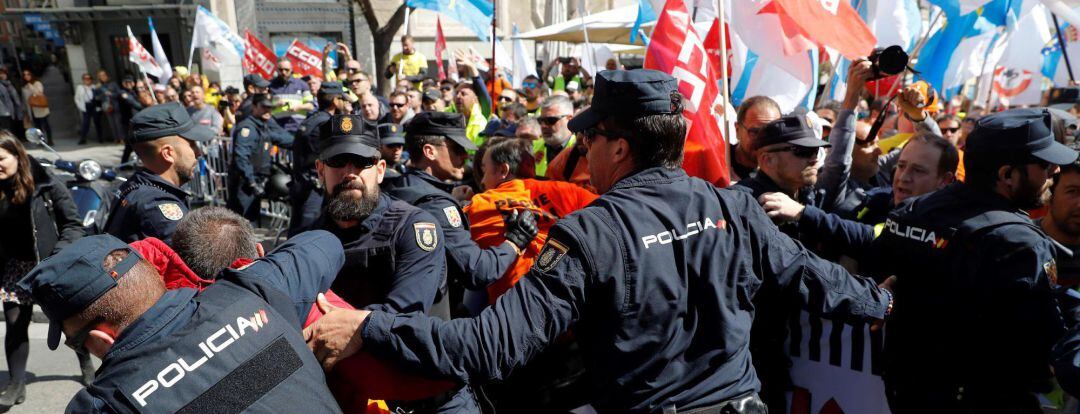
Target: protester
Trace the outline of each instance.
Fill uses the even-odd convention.
[[[413,37],[409,35],[404,35],[401,39],[402,52],[394,55],[384,73],[384,77],[388,79],[396,77],[399,84],[403,81],[407,81],[413,84],[417,84],[422,81],[424,72],[427,70],[427,58],[415,49]]]
[[[415,114],[410,107],[408,93],[395,92],[390,95],[390,109],[388,116],[385,120],[391,123],[403,125],[408,123]]]
[[[281,105],[276,107],[273,113],[273,118],[287,133],[294,134],[297,130],[299,125],[306,117],[308,113],[312,112],[315,108],[312,102],[314,97],[307,83],[297,78],[293,77],[292,64],[288,58],[283,57],[278,59],[276,70],[278,75],[270,81],[268,89],[275,99],[281,102]]]
[[[201,86],[195,86],[190,89],[191,97],[191,104],[186,108],[193,121],[212,130],[217,137],[223,135],[223,119],[219,111],[215,108],[207,104],[204,100],[204,93]]]
[[[28,334],[34,303],[28,292],[15,285],[41,260],[56,253],[86,234],[71,196],[61,181],[48,172],[38,161],[28,155],[19,140],[9,131],[0,129],[0,220],[5,231],[0,241],[0,260],[3,264],[3,281],[0,287],[0,300],[3,304],[5,324],[5,351],[9,380],[0,397],[0,408],[6,410],[17,404],[23,403],[26,397],[26,370],[30,346]],[[87,386],[93,379],[93,367],[88,357],[83,356],[79,358],[82,374],[80,380]]]
[[[758,136],[765,125],[781,117],[780,107],[772,99],[762,96],[756,96],[745,99],[739,106],[736,119],[736,135],[739,143],[730,147],[733,181],[749,178],[758,167],[755,149],[759,147],[756,142]]]
[[[25,107],[30,109],[26,114],[28,119],[26,123],[35,128],[45,131],[46,141],[49,145],[54,145],[51,127],[48,119],[50,112],[48,99],[45,94],[44,86],[33,74],[30,70],[23,70],[22,77],[24,83],[22,87],[22,93]]]

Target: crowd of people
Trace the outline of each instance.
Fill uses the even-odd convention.
[[[457,75],[436,81],[409,36],[377,80],[340,44],[330,44],[344,59],[320,77],[297,77],[288,58],[277,61],[273,80],[247,74],[241,92],[182,69],[161,86],[85,75],[76,91],[84,142],[91,122],[102,139],[102,120],[142,165],[120,189],[103,235],[87,235],[72,216],[72,198],[25,151],[14,133],[0,132],[0,220],[13,230],[1,241],[7,355],[12,379],[0,397],[0,407],[23,401],[29,303],[38,303],[50,319],[49,348],[67,347],[102,359],[102,367],[68,406],[74,412],[264,411],[269,412],[567,412],[589,405],[598,412],[669,413],[809,412],[831,398],[839,412],[1039,413],[1055,388],[1080,396],[1080,261],[1071,253],[1080,247],[1079,99],[1063,108],[987,109],[962,98],[938,103],[924,84],[901,87],[892,98],[874,98],[865,86],[875,72],[866,58],[850,65],[844,100],[786,114],[767,96],[748,97],[736,108],[735,138],[728,147],[732,186],[723,189],[681,169],[687,125],[676,78],[646,69],[587,72],[576,58],[557,58],[515,87],[501,74],[492,75],[470,51],[455,52]],[[289,156],[291,218],[286,242],[267,252],[254,233],[279,151]],[[229,136],[228,207],[191,208],[184,186],[196,176],[206,142]],[[0,122],[23,114],[10,108],[0,87]],[[23,92],[41,94],[30,75]],[[25,115],[47,123],[48,110]]]

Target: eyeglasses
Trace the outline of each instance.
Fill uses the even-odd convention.
[[[379,158],[369,157],[365,157],[354,154],[340,154],[323,161],[325,165],[331,168],[343,168],[347,165],[351,165],[361,170],[364,170],[373,167],[377,162]]]
[[[522,85],[522,87],[526,88],[530,88],[530,89],[539,87],[537,82],[523,82]]]
[[[558,116],[546,116],[538,118],[538,121],[542,124],[548,125],[552,125],[558,122],[569,115],[560,115]]]
[[[499,96],[499,101],[502,102],[512,102],[513,100],[514,99],[508,96]]]
[[[453,88],[449,86],[444,86],[439,89],[442,91],[447,92],[452,90]]]
[[[958,132],[961,128],[957,127],[952,127],[954,128],[940,128],[941,132],[944,133],[954,133]]]
[[[795,156],[799,158],[808,159],[816,158],[820,150],[816,147],[805,147],[793,145],[788,145],[790,146],[773,149],[768,151],[769,153],[790,152]]]

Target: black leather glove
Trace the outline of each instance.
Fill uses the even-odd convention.
[[[252,194],[256,197],[262,198],[265,194],[265,184],[261,181],[258,181],[251,183]]]
[[[505,228],[504,235],[506,239],[518,248],[519,253],[525,250],[538,233],[538,228],[535,214],[529,210],[519,210],[515,209],[510,215],[504,217]]]

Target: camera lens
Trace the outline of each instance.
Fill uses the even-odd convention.
[[[886,48],[879,53],[876,65],[880,73],[890,76],[898,74],[904,70],[908,63],[909,56],[900,46],[894,45]]]

